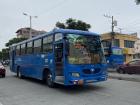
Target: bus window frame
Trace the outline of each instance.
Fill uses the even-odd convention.
[[[31,41],[26,42],[26,54],[29,55],[27,54],[32,54],[33,52],[33,40]],[[32,41],[32,52],[30,53],[28,53],[28,43],[31,43]]]
[[[42,53],[42,45],[43,47],[42,42],[42,38],[38,38],[38,39],[31,40],[33,41],[33,47],[32,45],[33,52],[31,53],[35,54],[39,54]],[[35,41],[39,41],[37,40],[41,40],[40,43],[41,45],[36,48],[39,48],[40,46],[40,51],[39,52],[35,52]]]
[[[15,54],[16,56],[20,56],[21,54],[21,45],[19,44],[20,45],[12,46],[11,48],[13,52],[15,50],[16,53]],[[19,54],[17,54],[17,46],[19,46]]]
[[[55,44],[57,42],[59,42],[63,40],[64,34],[62,33],[55,33],[54,36],[54,40]],[[58,35],[57,37],[55,36]],[[60,35],[61,35],[61,36],[60,37]],[[56,40],[56,38],[57,38],[57,39]]]
[[[20,55],[26,55],[26,43],[22,43],[21,45],[20,43]],[[25,45],[24,49],[24,53],[22,53],[22,45]]]
[[[49,34],[49,35],[42,37],[42,53],[45,54],[52,53],[53,52],[54,42],[54,34]],[[44,46],[46,44],[50,44],[52,48],[51,47],[51,52],[50,50],[48,51],[44,51],[46,50]],[[44,43],[44,41],[45,37],[47,41],[48,39],[48,37],[52,37],[52,39],[51,43]]]

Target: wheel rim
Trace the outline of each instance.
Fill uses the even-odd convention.
[[[51,85],[52,83],[52,74],[50,72],[47,77],[47,81],[48,85]]]

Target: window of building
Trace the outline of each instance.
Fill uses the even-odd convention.
[[[32,34],[35,34],[35,32],[32,32]]]
[[[111,41],[109,40],[104,40],[102,41],[103,47],[109,47],[111,43]]]
[[[27,45],[27,49],[26,53],[29,54],[30,54],[34,51],[31,50],[33,50],[32,45],[33,47],[33,42],[31,41],[32,42],[28,42]]]
[[[124,47],[129,48],[134,48],[134,44],[135,42],[134,41],[124,40]]]
[[[40,53],[41,51],[41,49],[42,39],[36,39],[38,40],[34,40],[34,53]]]
[[[44,53],[51,52],[52,52],[53,47],[52,46],[53,39],[53,35],[49,35],[51,36],[44,37],[43,40],[43,51]]]
[[[114,42],[114,46],[119,47],[120,47],[120,43],[119,39],[115,39]]]
[[[19,45],[17,46],[16,47],[16,55],[20,55],[20,45]]]
[[[26,44],[22,44],[21,47],[21,55],[24,55],[25,53],[25,48]]]

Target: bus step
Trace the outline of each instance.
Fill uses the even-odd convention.
[[[64,84],[64,76],[56,76],[55,79],[55,83],[62,84]]]

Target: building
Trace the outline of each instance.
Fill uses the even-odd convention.
[[[17,35],[17,38],[30,38],[30,28],[21,28],[16,31]],[[34,37],[38,35],[40,35],[47,32],[43,31],[39,31],[34,29],[31,29],[31,36]]]
[[[125,60],[125,62],[127,62],[133,59],[135,54],[134,43],[135,45],[135,43],[138,39],[137,34],[123,34],[114,32],[114,36],[113,45],[118,47],[123,48],[123,52]],[[103,46],[105,47],[109,47],[110,43],[112,40],[112,36],[111,31],[110,33],[106,33],[101,35],[101,39],[103,42]]]
[[[134,55],[135,59],[140,59],[140,39],[136,41],[134,45],[134,49],[135,55],[135,57]]]

